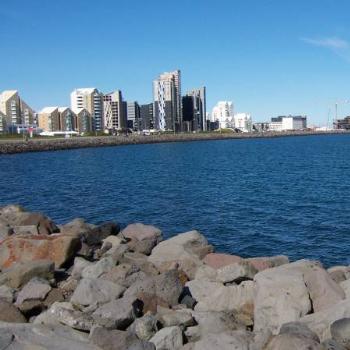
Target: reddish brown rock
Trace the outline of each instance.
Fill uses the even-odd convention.
[[[239,262],[243,259],[241,257],[234,255],[225,254],[217,253],[210,253],[205,256],[203,260],[204,263],[215,269],[218,269],[225,266],[235,263]]]
[[[259,271],[263,271],[263,270],[275,267],[289,263],[289,260],[287,256],[279,255],[281,256],[264,257],[260,257],[245,259],[245,261],[249,262],[255,269]]]
[[[71,236],[59,235],[53,235],[49,236],[43,235],[19,235],[17,236],[11,236],[0,243],[0,268],[6,268],[17,262],[25,262],[41,260],[49,260],[54,262],[56,268],[63,266],[74,254],[80,246],[80,239]]]

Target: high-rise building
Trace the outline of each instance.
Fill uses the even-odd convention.
[[[154,104],[152,103],[148,104],[145,104],[140,106],[140,112],[141,126],[141,130],[150,130],[154,128]]]
[[[127,112],[128,128],[130,128],[135,131],[140,131],[141,129],[140,112],[140,108],[139,104],[135,101],[131,102],[127,102]]]
[[[33,109],[28,106],[19,96],[18,91],[14,90],[5,90],[0,95],[0,110],[6,117],[6,122],[8,126],[13,125],[13,126],[23,124],[28,125],[33,124],[34,118],[34,113]]]
[[[185,131],[207,131],[206,110],[206,88],[204,87],[199,89],[194,89],[188,92],[182,99],[182,105],[183,129]]]
[[[38,114],[38,126],[45,131],[49,132],[60,131],[60,117],[59,108],[57,107],[44,107]]]
[[[166,72],[160,75],[153,83],[154,109],[155,128],[163,131],[168,130],[176,131],[181,130],[182,119],[181,94],[181,73],[179,69],[173,72]]]
[[[74,112],[68,107],[59,107],[58,109],[59,113],[60,129],[60,131],[74,131],[75,129],[75,123],[76,125],[75,119],[76,117]]]
[[[113,130],[125,130],[127,127],[127,116],[125,112],[125,109],[122,96],[122,92],[120,90],[116,90],[116,91],[103,95],[104,119],[105,129],[110,131]]]
[[[230,101],[219,101],[212,111],[212,116],[211,121],[214,122],[218,122],[220,128],[234,128],[234,110],[233,103]]]
[[[81,110],[85,108],[91,115],[93,122],[93,128],[99,131],[104,129],[103,120],[104,113],[103,108],[103,94],[99,92],[96,88],[80,88],[75,90],[71,94],[71,109],[79,112]]]

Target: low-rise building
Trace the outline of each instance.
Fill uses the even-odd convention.
[[[75,130],[77,131],[81,134],[82,133],[88,133],[93,131],[93,120],[91,114],[85,108],[73,111],[75,114]]]
[[[39,112],[38,117],[38,123],[39,127],[45,131],[49,132],[60,131],[60,117],[59,108],[57,107],[45,107]]]
[[[0,133],[5,133],[7,129],[6,126],[6,118],[5,114],[0,111]]]
[[[288,115],[290,116],[281,116],[273,118],[271,118],[271,122],[268,128],[272,131],[287,131],[298,130],[302,130],[307,128],[307,117],[305,116],[294,116]]]
[[[251,132],[252,130],[252,122],[251,115],[247,113],[238,113],[234,115],[234,127],[242,132]]]
[[[76,123],[75,120],[76,117],[74,112],[68,107],[60,107],[58,108],[59,116],[59,130],[62,131],[74,131]]]
[[[348,116],[343,119],[338,119],[334,121],[334,129],[343,130],[350,130],[350,116]]]
[[[255,122],[257,123],[253,123],[253,128],[252,126],[253,131],[258,132],[265,132],[270,130],[269,127],[270,127],[270,123],[266,122]]]

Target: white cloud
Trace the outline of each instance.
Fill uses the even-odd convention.
[[[322,47],[334,50],[348,49],[350,46],[349,42],[345,40],[335,37],[328,37],[326,38],[320,38],[316,39],[312,38],[301,38],[301,40],[311,45],[315,46]]]

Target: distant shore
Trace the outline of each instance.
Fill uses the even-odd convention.
[[[137,144],[147,144],[173,142],[203,141],[214,140],[242,139],[251,138],[268,138],[298,136],[325,135],[336,134],[348,134],[348,132],[335,130],[333,131],[305,131],[283,132],[246,133],[221,133],[217,132],[209,133],[185,134],[167,134],[147,136],[138,135],[120,136],[81,137],[75,137],[67,139],[63,138],[31,139],[27,141],[16,139],[0,139],[0,154],[10,154],[30,152],[52,151],[83,148],[115,146]]]

